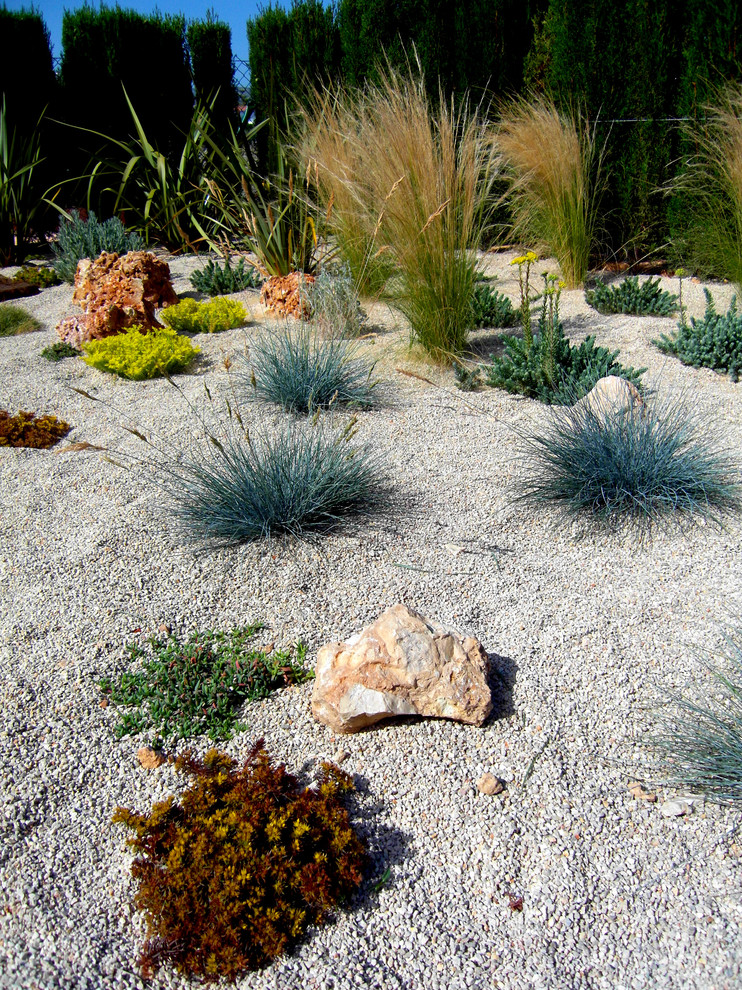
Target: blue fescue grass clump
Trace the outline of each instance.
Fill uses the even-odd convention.
[[[554,415],[546,425],[535,428],[522,438],[530,468],[520,483],[522,499],[535,506],[553,506],[569,517],[584,515],[609,528],[629,523],[650,531],[658,524],[679,524],[703,517],[718,523],[726,513],[739,509],[742,504],[738,467],[731,461],[707,418],[678,399],[649,406],[634,402],[624,410],[591,402]]]
[[[689,324],[683,317],[679,322],[677,331],[672,338],[663,334],[660,339],[654,342],[662,351],[678,357],[682,363],[696,367],[707,367],[715,370],[728,372],[735,382],[739,381],[742,370],[742,314],[738,313],[735,295],[726,314],[717,313],[712,296],[708,289],[704,288],[706,300],[706,310],[703,319],[691,318]]]
[[[287,328],[266,336],[251,348],[251,374],[243,380],[243,384],[249,384],[259,398],[277,404],[290,413],[307,415],[318,409],[325,409],[332,405],[342,405],[363,408],[371,407],[375,402],[377,382],[372,378],[374,367],[356,356],[358,352],[353,345],[336,337],[324,338],[307,328],[292,332]]]
[[[703,793],[722,802],[742,802],[742,626],[727,633],[719,658],[706,664],[714,689],[674,697],[671,703],[658,713],[659,730],[653,740],[655,750],[664,756],[663,767],[668,784]]]
[[[345,517],[370,514],[383,506],[388,499],[379,457],[370,447],[354,444],[355,422],[353,418],[339,435],[332,433],[316,420],[284,423],[275,434],[253,439],[240,423],[232,423],[218,435],[210,431],[199,452],[167,460],[159,466],[159,479],[168,496],[172,515],[191,539],[230,545],[282,535],[297,537],[330,530]]]
[[[586,302],[600,313],[605,315],[618,313],[641,316],[671,316],[679,307],[679,297],[662,289],[660,279],[648,279],[640,283],[637,276],[629,276],[617,285],[608,286],[602,282],[598,282],[592,290],[586,290],[585,295]]]

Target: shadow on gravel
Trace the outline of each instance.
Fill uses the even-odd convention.
[[[501,718],[507,718],[515,713],[515,707],[513,701],[513,694],[518,668],[514,659],[494,653],[488,653],[490,665],[488,683],[492,694],[493,710],[485,724],[489,725]]]

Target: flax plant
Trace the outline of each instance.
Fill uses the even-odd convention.
[[[687,170],[671,185],[670,191],[686,193],[690,219],[688,245],[690,257],[701,269],[734,282],[738,291],[742,293],[742,83],[733,83],[718,93],[715,101],[705,107],[706,119],[690,122],[685,129],[685,135],[696,149],[696,154],[690,159]]]
[[[333,214],[347,224],[340,238],[357,230],[357,248],[371,264],[381,259],[394,267],[398,291],[397,306],[409,321],[412,338],[437,360],[449,362],[466,344],[478,267],[473,250],[479,245],[496,173],[496,153],[483,114],[464,103],[458,108],[442,99],[434,112],[424,86],[409,70],[403,75],[388,67],[380,82],[354,97],[341,94],[329,106],[328,115],[309,117],[307,131],[313,134],[313,156],[308,165],[319,173],[320,189],[331,195]]]
[[[561,114],[552,101],[543,96],[531,101],[519,97],[504,108],[498,128],[497,143],[509,186],[506,196],[510,203],[513,215],[513,233],[516,238],[528,242],[539,242],[558,260],[567,288],[579,287],[584,281],[597,233],[597,212],[602,184],[601,177],[602,151],[596,144],[595,135],[579,117]]]

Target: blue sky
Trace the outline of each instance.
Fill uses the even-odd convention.
[[[251,0],[159,0],[155,2],[148,0],[122,0],[120,6],[146,13],[158,10],[164,14],[182,14],[189,19],[203,19],[210,8],[214,9],[219,19],[229,23],[232,30],[232,48],[233,54],[246,60],[248,56],[245,24],[248,18],[255,15],[259,8],[267,7],[270,3]],[[34,7],[41,13],[51,33],[54,57],[59,57],[61,53],[61,38],[63,13],[65,9],[76,9],[84,4],[69,0],[24,0],[5,0],[5,5],[12,10]],[[273,6],[289,7],[289,2],[277,2],[273,1]]]

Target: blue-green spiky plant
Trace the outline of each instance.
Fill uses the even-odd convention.
[[[704,794],[723,802],[742,802],[742,625],[727,632],[719,657],[705,662],[711,679],[706,690],[672,697],[670,703],[658,712],[659,729],[652,741],[656,753],[662,757],[663,773],[668,784]]]
[[[206,443],[179,460],[170,459],[160,464],[159,479],[169,498],[171,513],[191,540],[230,545],[282,535],[301,536],[332,529],[345,517],[371,514],[389,501],[379,456],[369,447],[352,443],[356,422],[352,419],[341,433],[335,434],[316,421],[283,423],[275,434],[254,438],[240,429],[224,429],[219,437],[209,432]]]
[[[637,402],[622,410],[606,405],[585,403],[553,415],[547,425],[536,427],[522,437],[529,468],[519,485],[521,497],[534,506],[554,506],[568,517],[584,514],[609,527],[627,523],[650,530],[657,524],[681,524],[701,517],[719,522],[726,513],[740,509],[742,499],[738,466],[731,460],[706,417],[680,399],[645,406]]]
[[[291,413],[307,415],[317,409],[325,409],[332,405],[343,405],[364,408],[374,405],[377,382],[372,378],[373,366],[358,358],[355,346],[337,338],[323,338],[311,329],[303,327],[293,332],[287,328],[266,336],[251,348],[252,371],[241,379],[243,387],[251,387],[258,397],[276,404]]]

